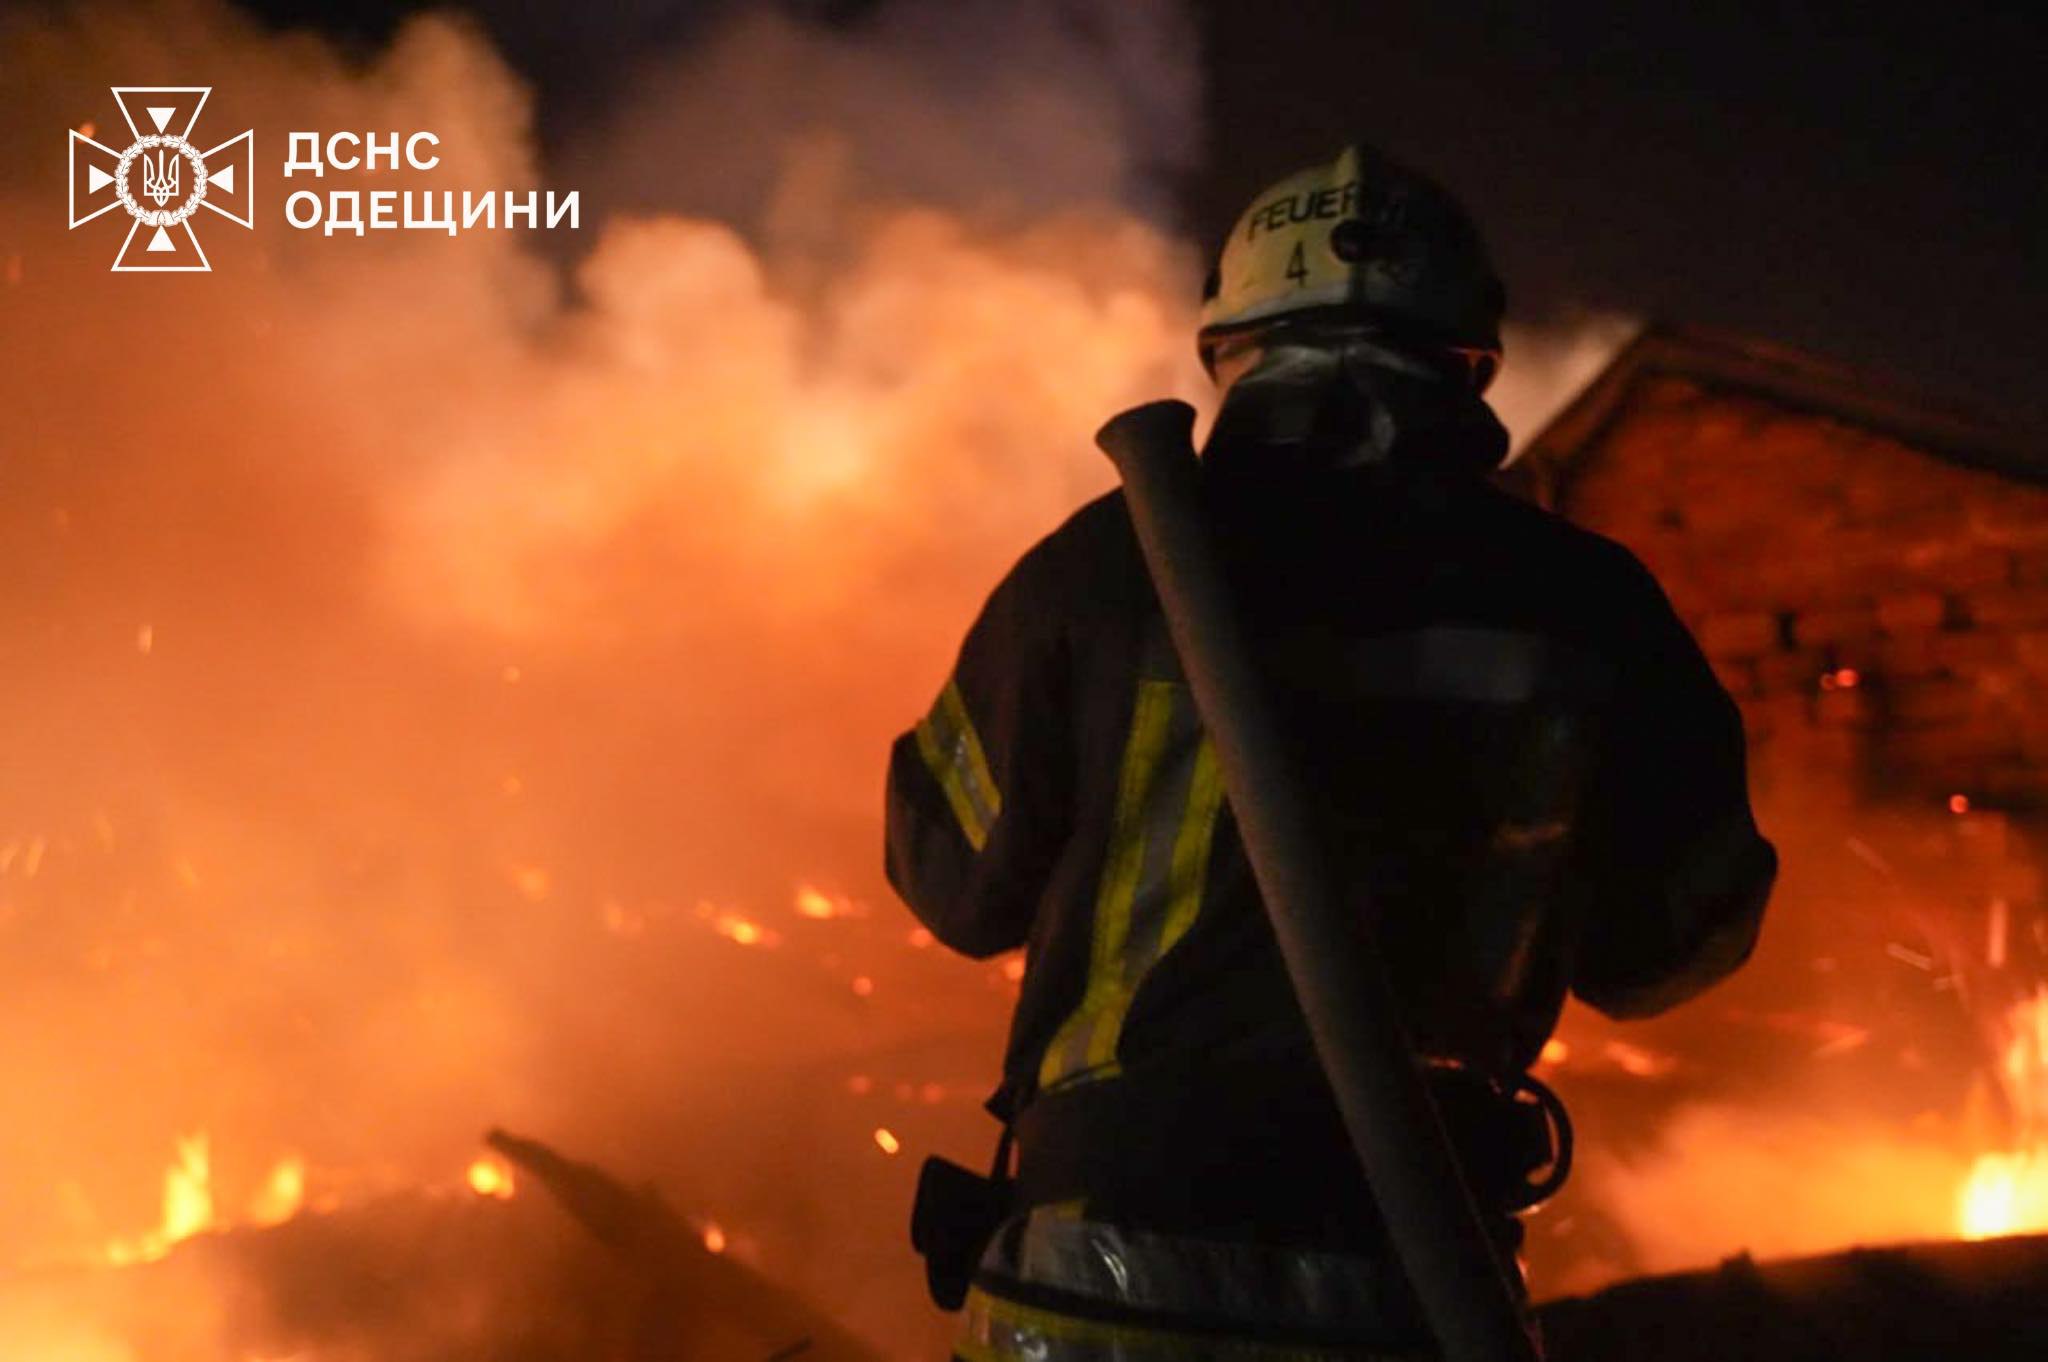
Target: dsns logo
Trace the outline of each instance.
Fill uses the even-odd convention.
[[[118,207],[134,219],[111,269],[117,272],[201,272],[211,270],[191,219],[202,206],[248,229],[253,226],[253,132],[245,131],[201,153],[189,139],[212,87],[112,87],[112,93],[134,140],[123,150],[115,150],[74,129],[70,135],[70,225],[73,229]]]

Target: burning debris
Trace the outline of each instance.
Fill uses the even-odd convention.
[[[726,1255],[722,1231],[696,1232],[650,1190],[634,1191],[590,1165],[569,1160],[537,1142],[492,1131],[490,1154],[469,1168],[470,1197],[443,1191],[404,1193],[337,1210],[300,1214],[272,1227],[196,1225],[146,1258],[119,1266],[54,1268],[0,1280],[0,1354],[10,1358],[135,1358],[158,1362],[216,1362],[220,1357],[327,1359],[367,1357],[422,1362],[515,1355],[634,1362],[682,1357],[749,1362],[791,1357],[867,1362],[879,1356],[824,1315]],[[515,1166],[544,1196],[514,1195]],[[181,1152],[191,1177],[204,1167],[198,1145]]]

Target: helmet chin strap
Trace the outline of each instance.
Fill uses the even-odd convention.
[[[1281,342],[1269,345],[1227,391],[1210,438],[1211,450],[1262,449],[1290,464],[1334,468],[1374,466],[1482,475],[1500,466],[1508,451],[1508,434],[1479,395],[1456,389],[1400,353],[1359,338],[1337,346]]]

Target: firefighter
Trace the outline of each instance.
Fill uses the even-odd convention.
[[[1624,548],[1496,488],[1508,438],[1482,397],[1499,363],[1503,292],[1471,220],[1441,187],[1361,145],[1272,187],[1238,220],[1207,283],[1198,347],[1223,397],[1202,457],[1203,493],[1245,632],[1317,807],[1338,884],[1357,886],[1466,1176],[1504,1254],[1520,1242],[1516,1217],[1563,1174],[1569,1129],[1554,1098],[1528,1075],[1569,992],[1617,1019],[1647,1016],[1683,1002],[1741,964],[1752,948],[1777,864],[1749,809],[1741,717],[1649,572]],[[928,1163],[913,1227],[938,1299],[967,1306],[960,1354],[973,1360],[1426,1353],[1430,1339],[1316,1059],[1123,504],[1114,493],[1087,505],[1025,555],[988,599],[931,711],[893,746],[887,794],[887,872],[901,896],[939,940],[972,957],[1027,950],[995,1111],[1005,1128],[991,1179]]]

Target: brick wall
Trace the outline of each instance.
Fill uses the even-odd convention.
[[[1834,753],[1867,785],[1908,796],[1964,794],[1977,805],[2048,809],[2048,488],[1950,463],[1878,435],[1748,394],[1713,391],[1678,377],[1641,379],[1594,447],[1581,451],[1560,488],[1558,510],[1628,544],[1657,573],[1746,713],[1753,747]]]

